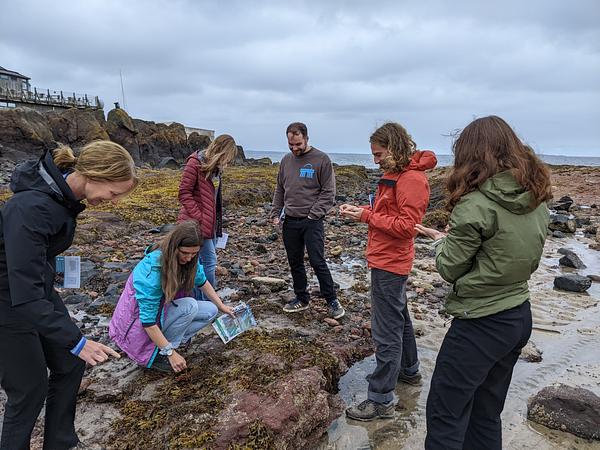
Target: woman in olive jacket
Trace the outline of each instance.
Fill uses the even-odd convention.
[[[446,303],[446,311],[454,317],[437,357],[426,408],[427,428],[425,449],[502,449],[501,414],[515,364],[531,333],[532,323],[529,299],[528,280],[539,264],[547,232],[549,212],[545,202],[552,197],[549,171],[527,146],[523,144],[504,120],[495,116],[476,119],[464,129],[454,144],[455,163],[447,182],[451,214],[448,234],[418,225],[417,231],[436,240],[436,266],[441,276],[453,286]]]

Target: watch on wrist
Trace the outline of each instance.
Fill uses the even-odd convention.
[[[171,356],[173,353],[174,349],[172,343],[169,342],[169,343],[162,348],[160,349],[159,354],[163,355],[164,356]]]

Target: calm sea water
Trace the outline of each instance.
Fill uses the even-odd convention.
[[[548,164],[559,165],[588,166],[600,166],[600,157],[576,157],[548,155],[537,155]],[[341,165],[348,165],[352,164],[364,166],[368,168],[378,168],[373,162],[372,155],[368,154],[334,153],[332,152],[328,154],[334,163]],[[274,162],[278,162],[288,152],[253,151],[245,150],[246,157],[251,158],[261,158],[268,157]],[[438,166],[447,166],[451,165],[453,159],[452,155],[443,155],[437,154]]]

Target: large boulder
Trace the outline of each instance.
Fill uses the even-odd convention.
[[[133,119],[128,115],[126,111],[120,108],[115,108],[108,113],[106,123],[106,130],[111,140],[123,146],[132,156],[136,164],[140,164],[143,162],[140,157],[140,151],[137,139],[138,130],[134,124]]]
[[[79,110],[75,108],[64,110],[49,111],[46,114],[49,126],[56,141],[75,147],[80,147],[94,140],[109,140],[109,135],[105,129],[106,125],[103,110],[90,111],[92,110]]]
[[[563,266],[578,269],[582,269],[587,267],[583,262],[578,255],[571,251],[566,251],[568,252],[564,254],[564,256],[559,259],[559,264]],[[565,249],[558,249],[560,250],[567,250]]]
[[[29,108],[12,108],[8,109],[0,109],[0,138],[1,150],[0,157],[7,158],[16,161],[38,157],[47,148],[55,148],[57,144],[54,139],[52,132],[44,115],[37,111]]]
[[[299,449],[316,448],[318,442],[331,423],[343,409],[343,404],[338,396],[329,396],[325,389],[327,382],[321,370],[315,366],[294,372],[269,386],[269,395],[248,391],[237,393],[219,416],[215,429],[217,436],[212,447],[216,449],[232,448],[231,443],[241,444],[254,441],[255,445],[251,446],[240,445],[239,448],[268,448]]]
[[[584,292],[589,289],[593,281],[587,277],[575,274],[567,274],[565,275],[557,276],[554,281],[554,287],[558,289],[573,292]]]
[[[581,388],[560,384],[546,387],[528,400],[528,408],[527,415],[529,420],[550,428],[568,432],[586,439],[600,440],[600,397],[588,390]]]

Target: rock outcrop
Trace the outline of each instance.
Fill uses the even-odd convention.
[[[108,140],[109,136],[106,130],[106,122],[102,110],[92,111],[82,110],[72,109],[57,111],[50,111],[45,114],[54,140],[61,143],[74,147],[80,147],[94,140]]]
[[[47,120],[46,116],[32,109],[26,108],[18,108],[14,109],[4,109],[0,110],[0,146],[1,152],[0,157],[17,161],[33,157],[37,157],[47,148],[53,148],[57,146]]]
[[[95,140],[111,140],[121,145],[128,150],[137,165],[156,167],[167,158],[175,159],[176,165],[181,164],[194,148],[204,148],[210,144],[210,137],[192,133],[190,142],[184,126],[178,123],[165,124],[131,118],[125,110],[118,108],[111,110],[105,120],[102,110],[96,111],[80,110],[75,108],[41,113],[30,108],[0,109],[0,158],[13,161],[20,161],[37,157],[46,149],[52,149],[61,144],[69,145],[76,152],[86,144]],[[237,159],[244,160],[243,150],[239,150]]]

